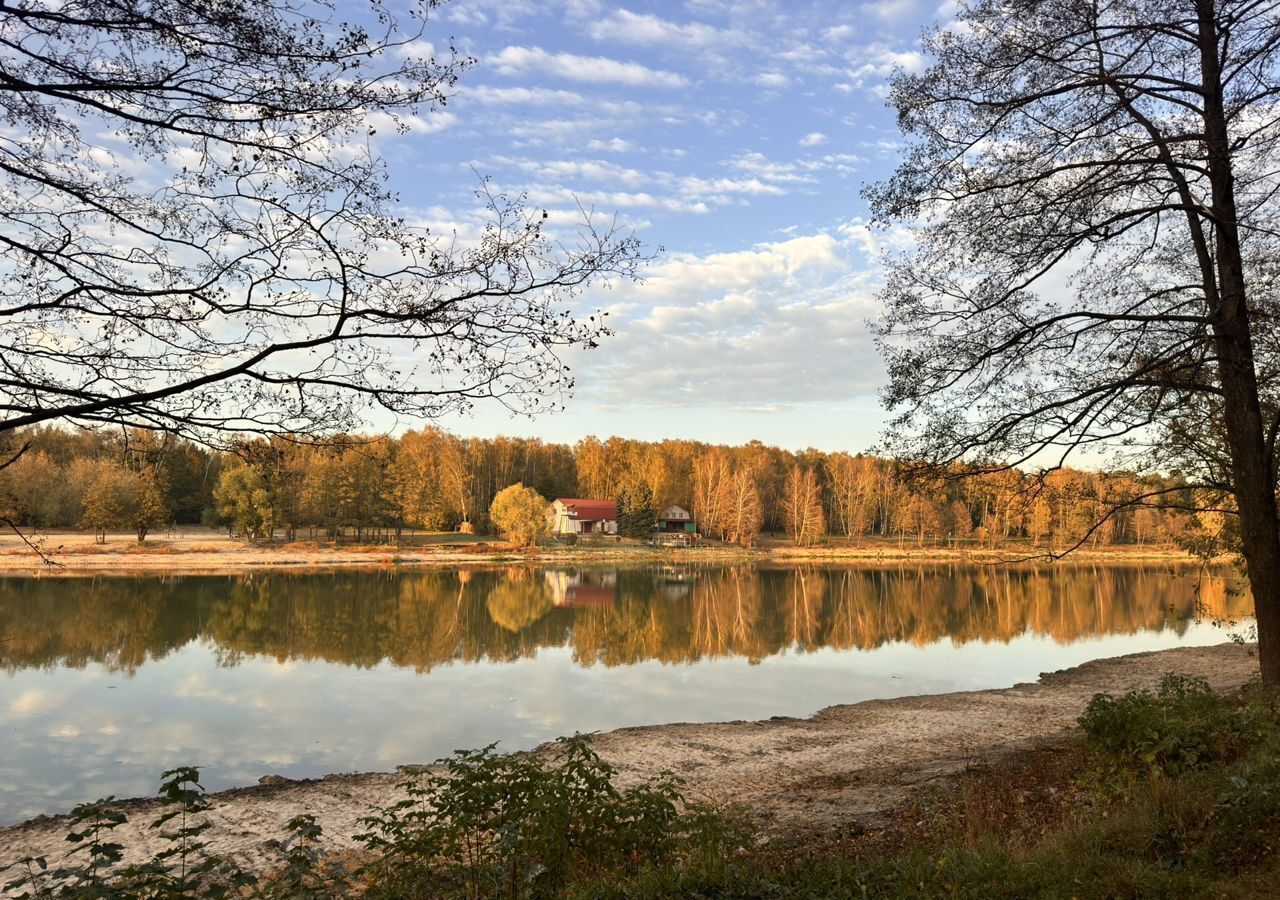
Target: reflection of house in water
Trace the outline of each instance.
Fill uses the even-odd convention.
[[[588,607],[612,605],[616,598],[616,572],[552,570],[544,573],[551,590],[554,605],[558,607]]]
[[[662,596],[668,599],[683,599],[691,595],[695,575],[694,568],[683,566],[665,565],[660,568],[659,581],[659,590]]]

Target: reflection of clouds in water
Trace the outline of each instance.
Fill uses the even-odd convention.
[[[255,689],[248,691],[231,691],[211,683],[211,678],[219,677],[217,672],[189,672],[173,690],[173,696],[194,700],[200,700],[235,707],[247,706],[265,710],[272,705],[266,694],[261,693]],[[270,672],[270,667],[266,667],[266,671]]]
[[[49,712],[56,708],[62,698],[62,695],[39,689],[31,689],[23,692],[9,704],[9,714],[16,718],[36,716]]]

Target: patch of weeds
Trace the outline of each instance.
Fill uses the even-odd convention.
[[[78,806],[73,810],[66,840],[73,845],[63,864],[50,870],[47,858],[26,858],[2,871],[17,869],[18,877],[4,884],[3,889],[18,900],[85,900],[92,898],[118,898],[122,900],[161,898],[198,898],[212,900],[236,896],[256,883],[255,878],[207,851],[201,836],[211,825],[201,814],[209,809],[196,767],[181,767],[164,772],[159,797],[166,803],[161,814],[150,824],[166,842],[166,846],[146,862],[122,866],[125,847],[113,839],[113,831],[128,820],[126,814],[111,806],[111,797]]]

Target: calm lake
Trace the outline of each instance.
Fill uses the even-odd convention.
[[[256,782],[264,774],[304,777],[344,771],[382,770],[497,741],[504,750],[524,749],[562,734],[649,723],[805,716],[827,705],[903,695],[1007,686],[1095,658],[1229,638],[1205,617],[1247,617],[1251,602],[1226,577],[1189,568],[1073,565],[1048,568],[917,566],[823,568],[723,567],[462,570],[201,577],[0,580],[0,824],[67,809],[85,799],[152,794],[162,770],[180,764],[202,765],[209,790]]]

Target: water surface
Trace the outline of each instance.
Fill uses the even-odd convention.
[[[1222,577],[1191,569],[1077,566],[1044,569],[981,567],[666,567],[566,570],[527,569],[181,577],[0,579],[0,824],[66,808],[85,799],[150,794],[162,769],[181,764],[201,764],[208,789],[251,783],[267,773],[304,777],[430,761],[453,750],[498,741],[503,749],[523,749],[565,733],[671,721],[711,721],[809,714],[827,705],[893,696],[1006,686],[1091,659],[1172,646],[1221,642],[1228,634],[1196,614],[1240,619],[1251,604]]]

